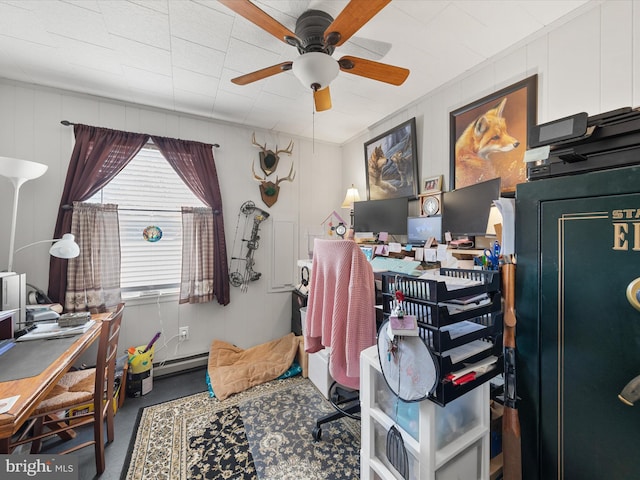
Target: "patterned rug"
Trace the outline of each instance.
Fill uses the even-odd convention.
[[[322,441],[314,442],[311,433],[317,418],[334,410],[309,380],[298,376],[289,379],[272,381],[235,395],[223,401],[212,398],[205,392],[141,409],[136,433],[132,439],[129,453],[130,461],[126,462],[121,476],[123,480],[163,479],[170,480],[222,479],[249,480],[353,480],[359,478],[360,423],[349,419],[343,419],[322,426]]]

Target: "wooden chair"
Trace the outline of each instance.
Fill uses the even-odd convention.
[[[94,444],[97,474],[101,475],[105,471],[104,442],[105,421],[106,422],[107,444],[114,440],[114,415],[113,402],[116,356],[124,303],[121,303],[110,317],[102,322],[95,368],[68,372],[61,379],[46,399],[38,405],[19,439],[10,445],[11,451],[18,445],[31,443],[31,453],[39,453],[42,439],[56,435],[66,440],[75,437],[73,430],[81,426],[93,424],[94,430],[93,439],[70,448],[57,454],[67,454]],[[65,410],[92,403],[93,410],[85,413],[81,413],[71,418],[64,418]]]

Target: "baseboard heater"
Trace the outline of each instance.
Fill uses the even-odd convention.
[[[153,376],[158,377],[205,366],[207,365],[209,352],[205,352],[195,355],[169,360],[162,362],[154,363]]]

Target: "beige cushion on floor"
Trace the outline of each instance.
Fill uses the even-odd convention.
[[[291,365],[299,348],[299,340],[292,332],[282,338],[258,345],[245,350],[226,342],[219,340],[214,340],[211,345],[208,363],[208,371],[213,391],[219,400],[223,400],[231,395],[245,390],[251,387],[274,379],[283,374]]]
[[[94,395],[95,373],[95,368],[69,372],[63,376],[46,399],[39,404],[34,413],[39,414],[45,412],[59,410],[75,404],[91,401]]]

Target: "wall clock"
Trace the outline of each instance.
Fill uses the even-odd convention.
[[[431,194],[427,195],[421,196],[421,215],[428,216],[439,215],[441,208],[440,194]]]
[[[341,222],[335,227],[335,231],[337,235],[341,238],[344,238],[345,233],[346,235],[347,230],[346,226]]]

